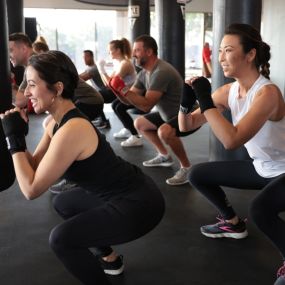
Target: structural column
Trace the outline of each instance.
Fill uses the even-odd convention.
[[[133,43],[135,39],[139,36],[143,34],[145,34],[149,35],[150,33],[150,5],[149,0],[129,0],[128,13],[129,22],[131,35],[131,42]]]
[[[238,0],[240,1],[232,0],[213,0],[213,41],[212,64],[213,71],[212,78],[212,91],[214,91],[221,86],[234,80],[228,79],[224,77],[222,70],[218,61],[218,52],[221,40],[222,40],[224,33],[226,27],[233,23],[244,23],[249,24],[260,30],[262,6],[262,0]],[[234,150],[225,150],[222,144],[217,139],[211,131],[210,136],[210,160],[241,160],[249,158],[247,151],[244,147]],[[231,113],[225,110],[224,115],[231,122]]]
[[[157,20],[159,35],[158,43],[159,53],[159,57],[167,61],[173,65],[179,72],[184,79],[185,75],[185,1],[171,0],[166,1],[164,0],[155,0],[155,8],[158,21]]]

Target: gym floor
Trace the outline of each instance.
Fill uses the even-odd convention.
[[[110,278],[113,285],[250,285],[254,284],[263,285],[270,285],[274,283],[276,270],[281,265],[281,259],[278,252],[263,235],[259,232],[248,216],[248,206],[251,199],[256,195],[256,191],[242,191],[234,189],[226,189],[228,197],[241,217],[248,218],[247,224],[249,233],[249,237],[243,240],[221,239],[210,239],[201,235],[199,229],[201,225],[215,222],[216,211],[203,196],[189,185],[173,187],[166,184],[165,179],[173,175],[179,166],[177,161],[172,168],[143,168],[158,184],[166,202],[166,213],[160,224],[151,232],[145,236],[132,242],[115,247],[116,251],[124,256],[125,270],[123,275]],[[33,201],[27,201],[20,191],[16,181],[13,186],[0,194],[0,285],[77,285],[82,284],[68,273],[50,249],[48,243],[49,233],[54,226],[62,221],[54,211],[51,203],[53,195],[47,192],[39,198]],[[143,147],[123,149],[118,140],[114,140],[112,134],[122,127],[120,123],[113,113],[109,112],[105,114],[110,118],[111,129],[103,130],[116,153],[130,162],[142,167],[142,161],[152,158],[155,154],[154,150],[146,140]],[[203,126],[198,132],[183,139],[188,154],[193,164],[208,160],[209,147],[208,136],[209,130],[207,126]],[[33,150],[41,137],[42,131],[41,124],[46,115],[30,115],[30,129],[28,137],[28,149]]]

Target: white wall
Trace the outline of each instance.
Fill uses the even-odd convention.
[[[270,77],[272,81],[278,85],[284,95],[285,93],[285,55],[284,57],[285,45],[284,33],[283,29],[285,28],[285,0],[263,0],[262,25],[261,34],[262,32],[263,40],[271,46],[271,56],[270,65]]]

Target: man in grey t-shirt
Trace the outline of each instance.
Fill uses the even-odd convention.
[[[119,78],[113,79],[110,84],[113,89],[117,94],[119,99],[126,104],[131,104],[143,111],[148,112],[154,107],[156,107],[155,111],[139,117],[134,122],[136,128],[149,142],[153,144],[158,153],[153,159],[143,162],[144,167],[167,167],[172,165],[173,161],[165,145],[168,145],[179,161],[181,167],[174,176],[166,180],[166,183],[170,185],[179,185],[188,183],[188,173],[191,165],[188,159],[182,142],[179,137],[187,135],[194,132],[180,133],[178,125],[178,115],[180,100],[183,90],[183,79],[175,68],[170,64],[162,60],[157,57],[157,45],[155,40],[151,37],[147,35],[142,35],[135,40],[133,48],[133,55],[136,60],[136,64],[143,69],[138,73],[136,81],[128,91]],[[141,96],[144,92],[146,96]]]

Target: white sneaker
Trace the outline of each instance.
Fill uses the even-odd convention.
[[[188,177],[190,169],[190,167],[186,168],[181,167],[176,173],[173,177],[167,179],[166,182],[168,184],[172,186],[178,185],[182,185],[187,183],[189,182]]]
[[[124,147],[135,147],[142,146],[143,144],[142,138],[138,137],[135,135],[131,135],[128,139],[122,142],[121,141],[121,146]]]
[[[129,130],[125,128],[122,128],[120,131],[113,134],[113,137],[116,138],[120,139],[129,138],[129,137],[131,134]]]
[[[170,167],[174,163],[172,158],[169,156],[166,158],[160,154],[157,155],[157,156],[152,159],[148,160],[149,161],[144,161],[143,164],[146,167]]]

